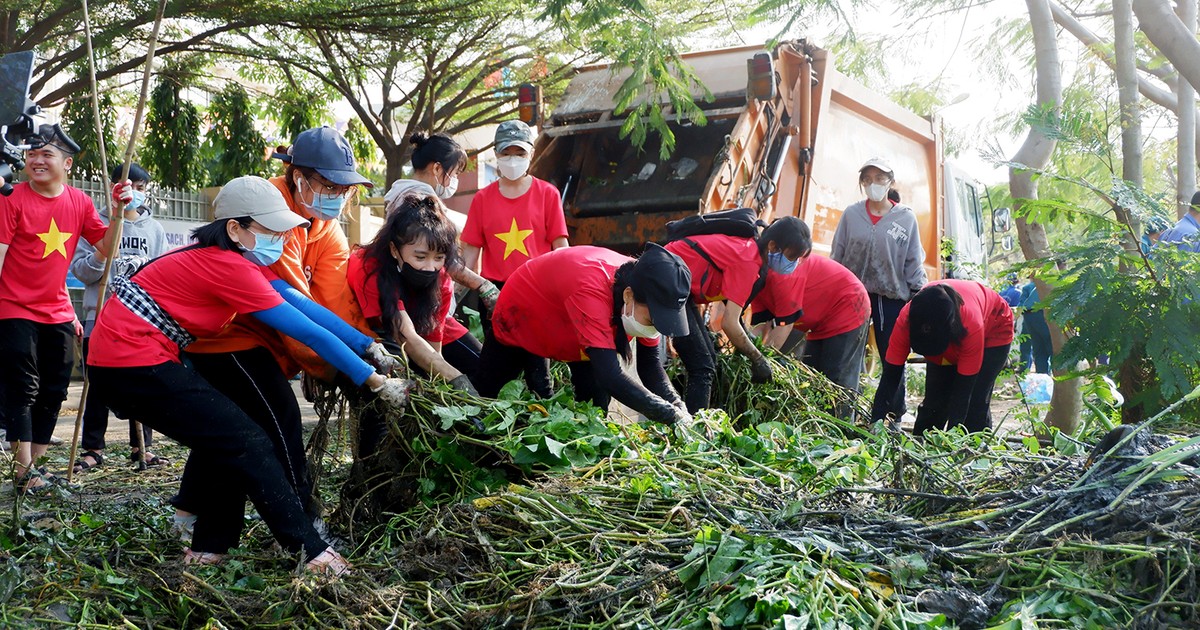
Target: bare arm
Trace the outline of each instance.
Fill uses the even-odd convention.
[[[436,374],[449,381],[463,375],[442,357],[439,351],[423,338],[417,334],[411,320],[406,312],[400,312],[401,324],[399,334],[395,341],[403,346],[406,355],[420,367],[430,374]]]
[[[476,274],[480,273],[480,258],[481,248],[464,243],[463,242],[462,247],[463,267],[468,270]]]
[[[781,349],[787,340],[794,326],[790,325],[774,326],[764,337],[764,343],[767,345],[776,349]]]
[[[568,239],[565,237],[560,237],[553,240],[551,244],[551,249],[555,250],[567,247],[569,246]]]
[[[761,353],[755,347],[746,332],[742,324],[743,307],[730,301],[726,301],[722,324],[722,330],[737,351],[753,360],[761,357]]]
[[[8,244],[0,244],[0,275],[3,271],[3,265],[9,246]]]

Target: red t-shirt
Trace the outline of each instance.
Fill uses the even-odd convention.
[[[673,241],[665,246],[667,250],[679,256],[690,270],[692,278],[691,294],[694,301],[699,304],[724,300],[728,300],[742,307],[746,306],[762,265],[758,245],[753,239],[724,235],[701,235],[687,238],[699,246],[722,271],[717,271],[684,240]]]
[[[506,198],[500,193],[499,182],[494,182],[476,193],[472,200],[461,236],[463,242],[481,249],[481,276],[493,281],[506,282],[514,271],[527,261],[551,251],[552,242],[559,238],[566,238],[568,234],[559,192],[553,185],[534,177],[527,193],[515,199]]]
[[[454,342],[461,338],[470,332],[465,326],[452,316],[448,315],[446,316],[442,336],[442,341],[443,345],[449,344]]]
[[[151,262],[133,277],[133,281],[144,289],[166,313],[172,316],[180,326],[196,337],[213,337],[239,314],[245,315],[273,308],[283,303],[283,297],[268,283],[275,275],[235,252],[214,247],[175,250]],[[156,328],[131,311],[118,298],[105,301],[90,341],[88,364],[99,367],[140,367],[180,361],[180,348]]]
[[[753,302],[753,311],[768,311],[775,319],[787,322],[793,319],[796,328],[805,332],[809,340],[821,340],[858,329],[870,317],[870,305],[866,290],[860,280],[844,266],[824,256],[809,256],[800,262],[796,270],[789,274],[780,274],[770,270],[765,286]]]
[[[357,300],[362,313],[368,320],[382,317],[382,305],[378,286],[377,261],[364,256],[366,250],[358,249],[351,253],[347,268],[347,281]],[[434,329],[422,337],[430,343],[442,343],[445,339],[444,329],[453,297],[452,280],[444,267],[439,274],[440,288],[440,304]],[[403,302],[398,299],[397,306],[400,311],[405,310]]]
[[[612,290],[616,269],[633,259],[604,248],[589,246],[576,246],[556,250],[533,260],[516,271],[503,287],[492,317],[493,330],[498,340],[508,345],[522,348],[538,356],[568,362],[586,360],[585,348],[615,349]],[[645,346],[657,346],[657,339],[638,339]]]
[[[940,365],[957,365],[958,374],[968,376],[977,374],[981,368],[984,349],[1010,344],[1014,338],[1012,310],[997,292],[976,281],[962,280],[936,280],[925,285],[947,284],[963,298],[964,303],[960,310],[960,316],[967,333],[964,339],[957,343],[951,343],[942,355],[924,357],[929,363]],[[910,350],[909,305],[905,304],[898,315],[889,344],[886,361],[894,365],[903,365]]]
[[[23,319],[46,324],[58,324],[73,321],[75,315],[65,285],[67,273],[80,236],[94,245],[104,237],[107,228],[98,215],[90,197],[78,189],[69,186],[57,197],[47,198],[34,191],[26,181],[15,185],[9,197],[0,196],[0,244],[9,245],[0,274],[0,319]]]

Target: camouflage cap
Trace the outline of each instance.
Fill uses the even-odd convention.
[[[533,133],[527,124],[519,120],[511,120],[501,123],[497,128],[495,134],[495,153],[501,153],[505,148],[515,145],[522,147],[531,152],[533,148]]]

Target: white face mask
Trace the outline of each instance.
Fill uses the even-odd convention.
[[[660,334],[653,325],[646,325],[639,322],[634,316],[634,311],[633,306],[627,303],[624,305],[629,307],[629,312],[626,313],[624,307],[622,311],[622,324],[626,334],[632,337],[639,338],[656,339],[660,337]]]
[[[440,183],[436,184],[434,187],[435,194],[441,199],[448,199],[454,195],[458,186],[458,176],[456,175],[449,178],[448,183],[444,185]]]
[[[867,195],[872,201],[879,202],[886,198],[887,193],[889,189],[888,185],[871,183],[866,188]]]
[[[527,172],[530,165],[530,157],[511,155],[498,158],[498,167],[501,174],[505,179],[514,180],[522,178]]]

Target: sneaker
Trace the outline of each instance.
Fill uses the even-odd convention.
[[[331,547],[329,547],[316,557],[309,561],[305,566],[305,572],[333,577],[343,576],[350,574],[353,565]]]
[[[195,523],[198,516],[191,514],[182,516],[177,514],[172,516],[171,531],[179,537],[181,541],[186,544],[191,542]]]

